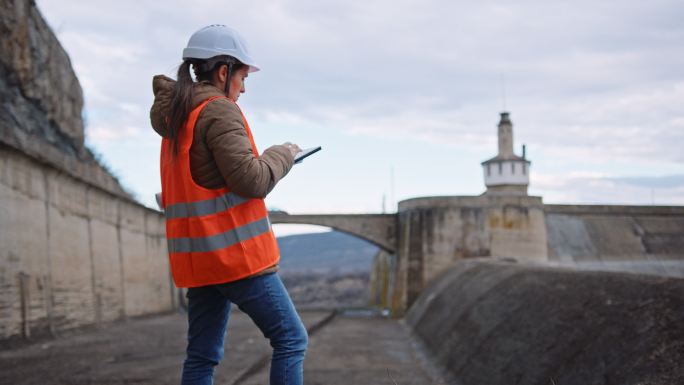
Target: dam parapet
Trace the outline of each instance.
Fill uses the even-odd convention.
[[[397,217],[396,254],[379,256],[374,267],[378,279],[371,283],[374,293],[388,293],[375,301],[381,305],[388,304],[395,315],[403,314],[421,293],[436,277],[459,261],[483,257],[514,260],[523,263],[545,264],[570,267],[577,270],[623,271],[668,276],[681,276],[684,269],[684,206],[578,205],[545,205],[541,197],[497,194],[484,194],[479,196],[448,196],[415,198],[400,202]]]

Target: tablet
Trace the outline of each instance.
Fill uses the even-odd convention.
[[[323,148],[320,146],[316,147],[309,148],[302,150],[296,154],[294,160],[295,160],[295,164],[301,163],[304,159],[313,154],[321,150]]]

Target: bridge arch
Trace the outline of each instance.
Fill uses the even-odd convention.
[[[342,232],[350,234],[367,241],[377,246],[391,254],[395,254],[397,239],[397,216],[394,214],[331,214],[301,215],[292,215],[281,212],[272,212],[268,214],[272,224],[304,224],[317,225],[329,227]]]

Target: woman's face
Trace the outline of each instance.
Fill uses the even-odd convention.
[[[232,74],[228,98],[236,103],[240,96],[240,94],[245,92],[245,80],[248,76],[249,66],[244,66]]]

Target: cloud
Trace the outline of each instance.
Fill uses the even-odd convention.
[[[131,126],[119,127],[115,127],[103,125],[99,125],[93,127],[88,130],[88,140],[93,143],[102,142],[108,142],[134,138],[139,136],[142,131],[142,128]]]
[[[624,90],[586,95],[580,98],[547,98],[528,96],[526,100],[515,102],[519,106],[512,115],[517,143],[525,142],[550,153],[585,161],[590,159],[603,162],[624,160],[633,161],[655,161],[684,162],[684,153],[681,149],[684,139],[684,112],[680,111],[681,100],[684,100],[684,81],[659,88]],[[409,138],[453,146],[473,145],[483,149],[494,144],[498,117],[492,104],[476,103],[445,108],[442,99],[417,98],[413,103],[393,104],[379,98],[356,104],[327,104],[325,100],[305,108],[280,110],[276,105],[267,111],[273,122],[287,115],[289,121],[299,121],[326,127],[335,127],[355,135],[378,137]]]
[[[591,159],[602,161],[618,160],[645,161],[654,160],[684,163],[684,154],[681,150],[681,146],[684,141],[684,120],[680,114],[684,113],[679,106],[684,98],[684,81],[660,87],[645,87],[586,95],[580,98],[564,99],[566,103],[558,106],[559,100],[536,100],[521,108],[515,116],[523,120],[522,128],[525,135],[532,141],[549,152],[554,152],[584,160]]]
[[[612,177],[603,175],[599,173],[571,173],[565,175],[542,174],[533,172],[531,176],[531,194],[543,196],[546,203],[564,203],[625,204],[648,205],[652,204],[667,205],[684,205],[684,175],[646,176]]]
[[[649,188],[662,188],[667,189],[684,188],[684,175],[667,175],[665,176],[642,176],[605,178],[608,180],[616,182],[616,183]]]
[[[669,170],[684,163],[684,110],[680,107],[684,96],[684,50],[680,49],[684,36],[684,4],[677,0],[540,2],[530,0],[469,2],[440,0],[321,1],[307,0],[257,1],[228,6],[208,0],[151,2],[129,0],[80,2],[41,0],[39,6],[69,53],[85,92],[89,136],[92,140],[125,146],[137,131],[149,128],[147,110],[152,103],[151,76],[160,73],[173,75],[188,37],[201,26],[221,21],[242,31],[263,71],[250,76],[242,103],[265,126],[302,125],[340,132],[359,138],[403,140],[419,146],[427,143],[457,150],[476,149],[487,159],[496,147],[496,126],[502,105],[501,74],[505,75],[507,109],[512,112],[517,146],[527,142],[536,166],[563,160],[562,178],[544,168],[532,185],[555,199],[574,201],[640,201],[650,199],[650,188],[621,180],[631,169],[654,163],[653,172],[678,173]],[[679,187],[661,183],[667,194],[674,194]],[[682,202],[675,195],[666,195],[673,202]],[[158,140],[151,134],[139,140]],[[140,172],[122,169],[121,174]]]

